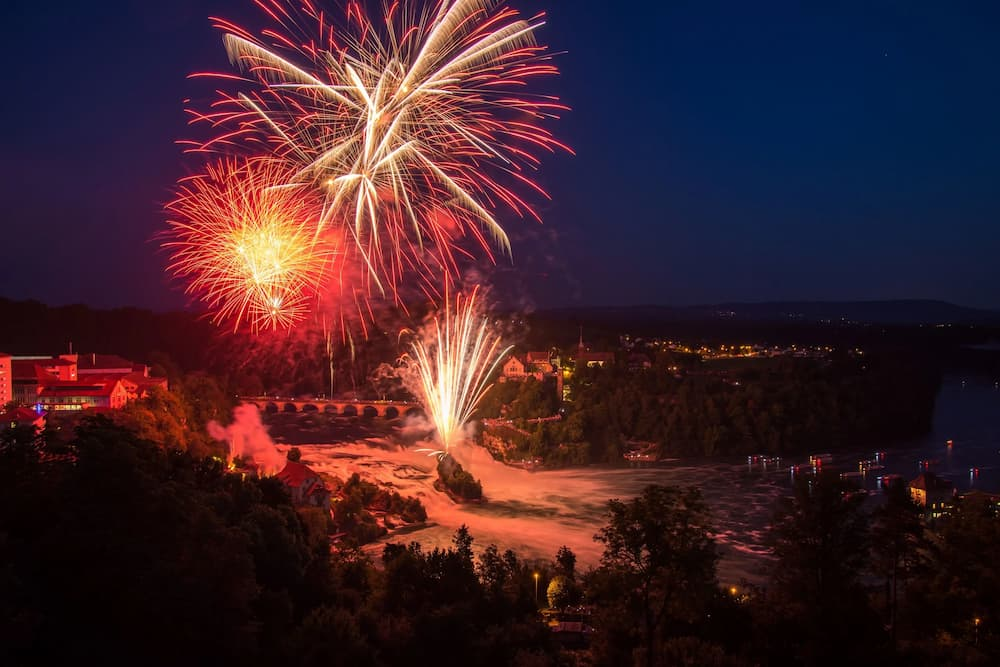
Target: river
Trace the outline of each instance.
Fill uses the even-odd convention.
[[[382,439],[374,438],[345,445],[314,444],[301,446],[304,462],[319,470],[343,477],[357,470],[396,487],[402,494],[419,496],[428,509],[428,525],[389,537],[386,541],[418,541],[426,548],[448,545],[456,527],[466,523],[479,548],[491,543],[512,549],[524,558],[552,558],[561,544],[571,547],[584,567],[598,563],[602,548],[593,538],[603,524],[607,499],[633,497],[649,484],[688,485],[700,488],[710,509],[720,554],[719,577],[724,584],[761,580],[769,556],[764,537],[777,500],[790,492],[792,480],[788,465],[807,462],[805,456],[768,466],[747,463],[746,458],[672,461],[645,468],[605,467],[597,466],[549,471],[527,471],[498,464],[482,449],[463,447],[454,452],[455,457],[481,481],[488,503],[456,505],[432,488],[436,460],[411,449],[402,451]],[[897,474],[909,481],[921,472],[921,461],[930,461],[930,469],[953,483],[959,492],[977,489],[1000,493],[1000,389],[992,379],[947,377],[936,403],[933,432],[909,443],[839,452],[827,466],[841,472],[857,472],[859,461],[873,459],[877,448],[885,451],[882,468],[868,473],[856,480],[870,492],[868,503],[879,503],[881,475]],[[376,556],[382,544],[369,547]]]

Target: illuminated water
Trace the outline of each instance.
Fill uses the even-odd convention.
[[[488,502],[481,505],[457,505],[433,489],[435,460],[415,452],[395,450],[382,439],[347,445],[301,445],[304,460],[316,469],[343,477],[357,470],[397,487],[401,493],[419,496],[428,508],[428,526],[389,537],[390,541],[418,541],[428,548],[447,545],[458,525],[467,524],[479,547],[492,543],[514,550],[524,557],[552,558],[561,544],[572,547],[584,567],[598,563],[602,547],[592,539],[603,523],[607,499],[633,497],[647,484],[694,485],[701,489],[711,510],[721,554],[720,577],[724,582],[759,579],[768,554],[763,538],[777,499],[790,489],[789,464],[805,462],[805,458],[782,461],[781,468],[747,464],[746,459],[676,461],[649,468],[588,467],[567,470],[530,472],[497,464],[482,450],[463,448],[455,456],[482,481]],[[869,473],[858,481],[872,492],[871,502],[878,502],[879,475],[898,474],[908,480],[920,473],[919,460],[934,460],[931,469],[953,482],[960,492],[973,488],[1000,492],[1000,391],[992,381],[947,379],[938,399],[933,432],[921,440],[888,449],[882,469]],[[829,467],[841,472],[858,471],[858,461],[873,458],[874,448],[838,454]],[[381,545],[373,545],[372,552],[377,554]],[[955,444],[950,448],[945,444],[950,438]],[[968,471],[978,467],[978,475]]]

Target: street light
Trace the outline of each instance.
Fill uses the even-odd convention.
[[[533,573],[535,588],[535,601],[537,607],[538,601],[538,586],[540,574],[537,572]]]
[[[979,627],[982,620],[978,617],[974,617],[975,639],[975,645],[978,646],[978,641]]]

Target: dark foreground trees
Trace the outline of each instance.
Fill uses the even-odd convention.
[[[412,665],[414,657],[441,665],[554,664],[556,652],[531,596],[531,571],[511,553],[475,560],[468,531],[458,531],[454,548],[423,553],[417,546],[386,548],[383,572],[372,567],[367,558],[351,552],[331,557],[325,533],[311,533],[277,481],[229,474],[216,459],[200,459],[144,439],[103,417],[85,421],[60,452],[48,451],[32,432],[6,432],[0,449],[0,665],[95,664]]]
[[[860,664],[883,655],[885,640],[878,617],[874,614],[863,579],[868,558],[869,539],[866,515],[862,510],[863,496],[835,474],[821,474],[816,479],[799,479],[792,497],[782,502],[774,521],[771,534],[775,560],[772,566],[767,591],[758,602],[758,616],[762,629],[758,639],[767,642],[765,653],[784,657],[782,664],[823,665]]]
[[[68,453],[54,458],[44,453],[14,462],[5,454],[0,461],[0,598],[10,607],[0,628],[0,648],[13,664],[56,664],[71,657],[77,662],[101,662],[117,658],[164,664],[184,662],[197,647],[205,661],[243,660],[254,654],[254,607],[261,599],[254,572],[272,562],[272,554],[251,552],[252,536],[269,530],[274,543],[295,544],[296,517],[290,508],[267,507],[257,485],[228,477],[210,460],[198,461],[186,455],[169,453],[104,419],[95,419],[79,430]],[[272,588],[284,591],[298,582],[276,578]],[[271,563],[279,570],[295,564]]]
[[[885,625],[889,629],[890,639],[895,647],[898,637],[900,597],[905,594],[909,583],[919,576],[927,576],[931,544],[925,535],[922,510],[910,497],[909,489],[901,479],[886,488],[885,503],[873,512],[871,524],[871,550],[870,569],[873,575],[882,579],[884,583],[884,599],[882,603],[882,613]]]
[[[959,499],[949,514],[934,526],[929,535],[931,561],[921,575],[909,582],[900,603],[900,650],[940,663],[963,665],[1000,665],[1000,523],[997,500],[984,494],[973,494]]]
[[[750,654],[755,662],[776,665],[821,666],[883,664],[976,666],[1000,665],[997,620],[1000,616],[1000,566],[995,555],[1000,552],[1000,520],[995,499],[980,493],[957,499],[946,515],[928,524],[903,485],[890,487],[872,512],[863,507],[863,495],[833,474],[799,482],[792,497],[783,502],[771,527],[775,559],[765,588],[749,599],[754,625]]]
[[[468,530],[458,530],[450,548],[426,550],[417,544],[385,546],[377,567],[360,551],[330,552],[323,525],[293,508],[278,481],[228,474],[220,462],[169,449],[103,418],[85,421],[70,441],[51,443],[22,428],[0,433],[0,665],[102,664],[383,665],[602,665],[999,665],[1000,527],[995,500],[987,496],[963,498],[946,517],[928,527],[898,488],[873,515],[862,504],[861,497],[834,476],[801,483],[775,518],[773,572],[763,589],[719,590],[716,573],[717,553],[706,508],[697,490],[650,486],[633,500],[609,502],[606,525],[597,536],[606,549],[600,566],[585,572],[569,549],[559,549],[554,562],[529,562],[491,545],[479,552]],[[594,627],[589,649],[562,652],[537,610],[547,599],[564,614]],[[356,480],[357,494],[372,491]]]
[[[601,664],[633,664],[650,666],[663,664],[670,644],[679,637],[696,637],[704,628],[706,616],[717,592],[715,543],[711,537],[707,510],[698,490],[649,485],[638,498],[626,502],[614,500],[609,502],[608,523],[595,538],[606,546],[600,567],[591,574],[587,583],[591,599],[602,609],[598,616],[599,634],[596,655]]]

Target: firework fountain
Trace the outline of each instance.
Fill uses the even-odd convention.
[[[453,308],[447,298],[443,315],[435,316],[425,335],[412,342],[410,352],[405,358],[405,367],[409,372],[409,382],[425,407],[435,428],[440,449],[429,451],[442,456],[465,439],[467,426],[479,402],[491,386],[490,380],[502,358],[512,348],[503,347],[499,336],[493,333],[486,318],[477,309],[478,290],[474,290],[468,298],[457,295]]]

